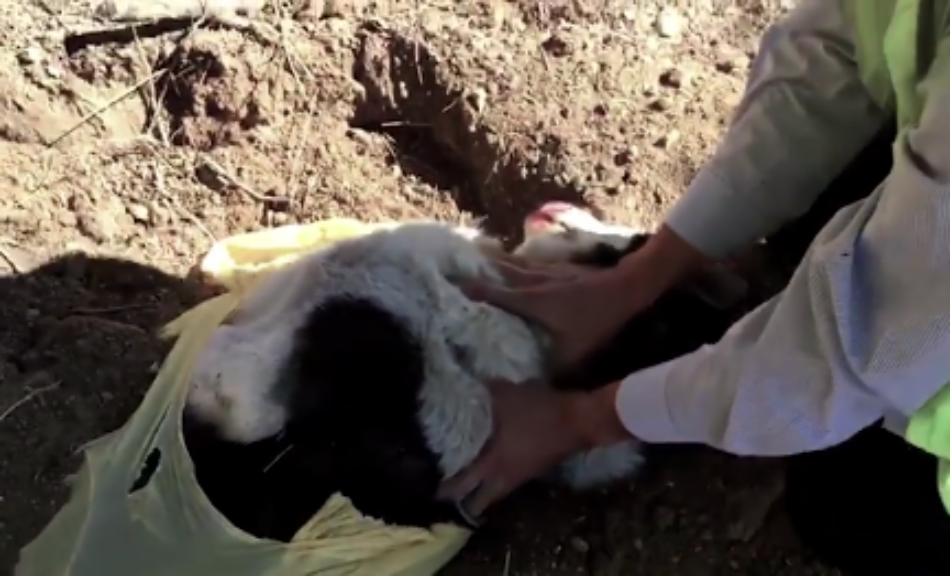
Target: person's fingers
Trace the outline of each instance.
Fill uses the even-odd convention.
[[[480,457],[465,469],[453,476],[444,480],[439,487],[437,491],[437,498],[444,500],[448,500],[460,502],[464,498],[473,493],[479,486],[482,483],[485,472],[485,457]]]
[[[545,271],[529,269],[506,262],[498,262],[496,268],[500,274],[504,277],[510,288],[527,288],[536,286],[557,279],[557,276],[551,274]]]
[[[465,497],[458,503],[467,516],[477,521],[491,505],[497,502],[509,494],[510,490],[507,483],[497,480],[492,480],[480,484],[475,490]]]
[[[556,282],[560,284],[571,283],[582,279],[586,276],[598,272],[598,270],[584,265],[569,263],[557,263],[546,265],[536,270],[536,273],[545,275],[549,278],[551,282]]]

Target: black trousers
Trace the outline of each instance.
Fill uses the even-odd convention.
[[[786,490],[784,501],[790,521],[801,541],[819,557],[849,576],[950,576],[950,516],[942,504],[937,489],[937,459],[909,444],[900,437],[875,424],[842,444],[827,450],[790,457],[786,463]],[[891,169],[893,130],[886,130],[875,139],[828,188],[808,213],[767,240],[773,254],[791,266],[799,262],[816,234],[839,209],[870,195]]]

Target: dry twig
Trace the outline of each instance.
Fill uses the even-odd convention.
[[[52,148],[86,124],[95,118],[100,116],[111,108],[138,91],[148,83],[153,81],[167,71],[167,69],[159,69],[150,74],[108,101],[82,117],[75,124],[53,139],[45,144],[46,146]]]
[[[200,155],[195,170],[196,176],[198,180],[209,187],[214,188],[214,182],[207,177],[210,176],[219,181],[234,187],[255,201],[272,206],[277,205],[285,205],[289,204],[289,199],[281,196],[270,196],[262,194],[252,189],[246,184],[230,174],[226,169],[209,156],[205,155]]]
[[[36,397],[42,394],[58,387],[61,383],[60,381],[56,381],[44,387],[31,390],[26,395],[15,402],[1,413],[0,414],[0,422],[2,422],[8,418],[13,412]]]

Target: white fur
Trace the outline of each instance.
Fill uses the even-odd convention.
[[[557,263],[566,261],[575,255],[587,253],[599,244],[608,244],[619,249],[625,248],[631,237],[648,231],[638,227],[626,227],[606,224],[600,221],[584,210],[574,209],[557,215],[554,221],[542,226],[526,222],[524,228],[524,240],[512,253],[529,261]]]
[[[420,417],[429,446],[439,457],[443,475],[452,476],[478,456],[492,429],[491,399],[483,383],[495,377],[520,382],[542,377],[550,347],[548,337],[519,318],[495,307],[467,299],[456,284],[474,279],[497,284],[504,282],[492,263],[491,255],[501,249],[496,242],[471,229],[432,223],[412,223],[342,242],[314,252],[268,278],[228,324],[217,330],[196,368],[188,401],[189,407],[233,441],[248,442],[279,432],[287,415],[267,397],[290,350],[292,339],[308,312],[322,301],[342,295],[367,297],[401,318],[424,346],[426,378],[422,390]],[[641,463],[639,444],[634,441],[576,456],[564,464],[562,476],[570,485],[581,489],[634,473]],[[523,258],[563,258],[586,248],[594,233],[576,234],[572,241],[550,231],[546,234],[534,234],[517,251]]]

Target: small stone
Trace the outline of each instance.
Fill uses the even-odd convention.
[[[678,130],[673,129],[665,135],[660,138],[656,143],[656,145],[662,148],[667,149],[671,148],[677,144],[681,136]]]
[[[62,78],[64,74],[63,70],[59,66],[51,65],[46,65],[45,70],[46,74],[51,78],[57,79]]]
[[[18,61],[23,65],[32,65],[42,60],[44,56],[44,52],[39,47],[27,47],[19,52],[17,55]]]
[[[323,2],[311,2],[315,4],[322,4],[322,18],[333,18],[352,17],[355,19],[362,15],[367,7],[368,3],[366,0],[323,0]]]
[[[573,48],[570,44],[564,37],[554,34],[541,43],[541,47],[548,53],[556,57],[563,57],[569,55],[573,52]]]
[[[614,157],[614,164],[619,167],[627,166],[633,163],[639,152],[634,146],[618,153]]]
[[[282,226],[288,224],[290,220],[290,215],[285,212],[274,212],[272,221],[274,225],[278,226]]]
[[[346,134],[350,139],[364,146],[368,147],[372,145],[372,137],[370,133],[360,129],[355,128],[351,128],[347,130]]]
[[[86,236],[100,243],[106,243],[111,241],[119,234],[119,227],[115,220],[86,198],[80,195],[73,195],[68,202],[69,207],[76,216],[79,230]]]
[[[650,105],[650,109],[656,111],[664,111],[669,110],[672,106],[672,101],[666,98],[661,97],[653,101]]]
[[[750,60],[745,54],[741,54],[730,57],[723,58],[716,63],[716,69],[720,72],[728,74],[738,71],[746,70],[749,66]]]
[[[660,76],[659,80],[662,85],[673,88],[680,88],[683,83],[683,73],[678,69],[674,68],[665,71]]]
[[[590,550],[590,546],[588,542],[579,537],[575,536],[570,539],[570,544],[573,549],[578,552],[582,554],[586,554]]]
[[[98,242],[103,243],[110,242],[115,239],[118,233],[118,227],[115,220],[98,212],[91,212],[78,215],[78,223],[80,231],[90,238]]]
[[[659,14],[655,22],[655,27],[659,35],[666,38],[673,38],[681,35],[684,25],[683,19],[679,12],[671,8],[664,8]]]
[[[298,3],[294,12],[294,18],[299,21],[314,21],[323,18],[326,12],[326,2],[323,0],[305,0],[302,2]]]
[[[149,223],[151,220],[151,213],[148,207],[136,203],[132,203],[126,206],[127,211],[137,223]]]

